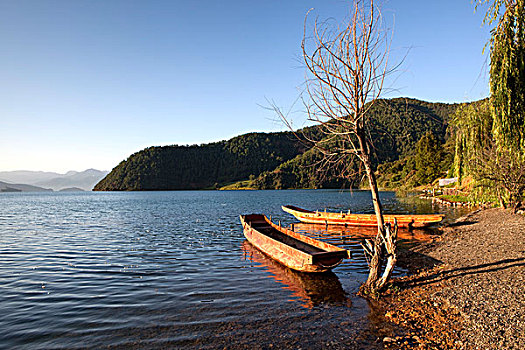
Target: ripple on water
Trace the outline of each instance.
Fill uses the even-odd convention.
[[[343,263],[333,273],[324,275],[306,275],[289,270],[250,246],[244,239],[238,217],[242,213],[264,213],[287,225],[295,220],[280,210],[282,204],[293,204],[311,209],[326,208],[337,210],[371,211],[367,192],[311,191],[183,192],[0,194],[0,308],[3,314],[0,320],[0,348],[66,348],[85,347],[200,348],[269,346],[284,347],[376,348],[374,326],[368,318],[368,304],[354,295],[368,272],[360,243],[370,233],[357,231],[295,225],[304,233],[351,250],[354,258]],[[430,212],[438,210],[428,205],[399,202],[393,193],[383,193],[387,210]],[[429,233],[422,233],[405,239],[420,239]]]

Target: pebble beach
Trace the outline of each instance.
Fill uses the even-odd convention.
[[[525,349],[525,216],[511,213],[501,209],[476,210],[441,230],[443,234],[430,243],[423,244],[400,254],[400,263],[413,271],[410,275],[396,280],[385,298],[380,302],[386,320],[400,326],[403,331],[384,338],[385,348],[493,349]]]

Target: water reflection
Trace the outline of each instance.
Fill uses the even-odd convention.
[[[243,259],[262,265],[270,273],[269,277],[284,285],[283,289],[291,292],[293,297],[300,301],[302,307],[310,309],[325,304],[337,304],[351,307],[351,301],[347,297],[337,276],[332,272],[317,274],[300,273],[286,267],[262,253],[245,239],[241,246],[243,254]]]
[[[351,226],[347,227],[340,225],[327,225],[317,224],[295,223],[294,226],[295,231],[300,232],[311,237],[325,241],[332,244],[345,246],[359,240],[371,238],[377,235],[377,227],[365,227]],[[431,240],[436,237],[435,231],[418,229],[409,230],[405,228],[399,228],[398,233],[398,240],[414,243],[417,242],[422,243],[431,241]]]

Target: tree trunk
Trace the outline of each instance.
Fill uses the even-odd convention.
[[[383,212],[379,197],[379,193],[375,176],[372,166],[370,158],[370,153],[368,143],[365,136],[363,131],[359,130],[356,133],[357,139],[358,137],[361,153],[361,159],[365,168],[369,182],[372,197],[373,205],[377,220],[378,226],[378,233],[384,233],[384,223]]]
[[[394,268],[397,261],[397,256],[396,252],[397,244],[397,237],[398,227],[396,222],[393,228],[387,223],[385,227],[385,232],[384,247],[386,251],[387,262],[383,273],[381,277],[377,282],[375,287],[376,291],[380,291],[384,287],[388,281],[392,273]]]
[[[366,254],[370,256],[369,269],[369,274],[367,280],[361,289],[362,293],[375,297],[386,284],[391,275],[397,259],[396,252],[397,230],[397,222],[393,230],[388,223],[385,227],[382,207],[380,201],[376,178],[371,164],[369,148],[364,134],[357,132],[356,134],[358,138],[361,150],[361,159],[365,168],[369,182],[373,204],[377,219],[378,227],[378,232],[374,240],[367,240],[364,249]],[[387,260],[386,266],[381,277],[381,270],[383,266],[385,255]]]
[[[397,256],[396,252],[397,246],[397,235],[398,227],[396,222],[392,228],[388,222],[385,226],[384,236],[378,233],[374,240],[366,240],[366,245],[362,245],[365,251],[365,254],[371,258],[369,264],[369,275],[367,280],[360,289],[360,293],[370,296],[374,298],[378,296],[381,291],[385,286],[391,276],[397,260]],[[380,272],[386,257],[386,264],[382,274]]]

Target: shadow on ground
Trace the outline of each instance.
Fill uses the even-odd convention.
[[[410,287],[419,286],[437,283],[444,281],[469,275],[472,275],[488,273],[499,271],[510,268],[517,267],[525,267],[525,258],[516,258],[514,259],[505,259],[495,262],[459,268],[447,269],[444,266],[434,270],[427,275],[422,275],[416,278],[401,282],[398,286],[402,287]]]

